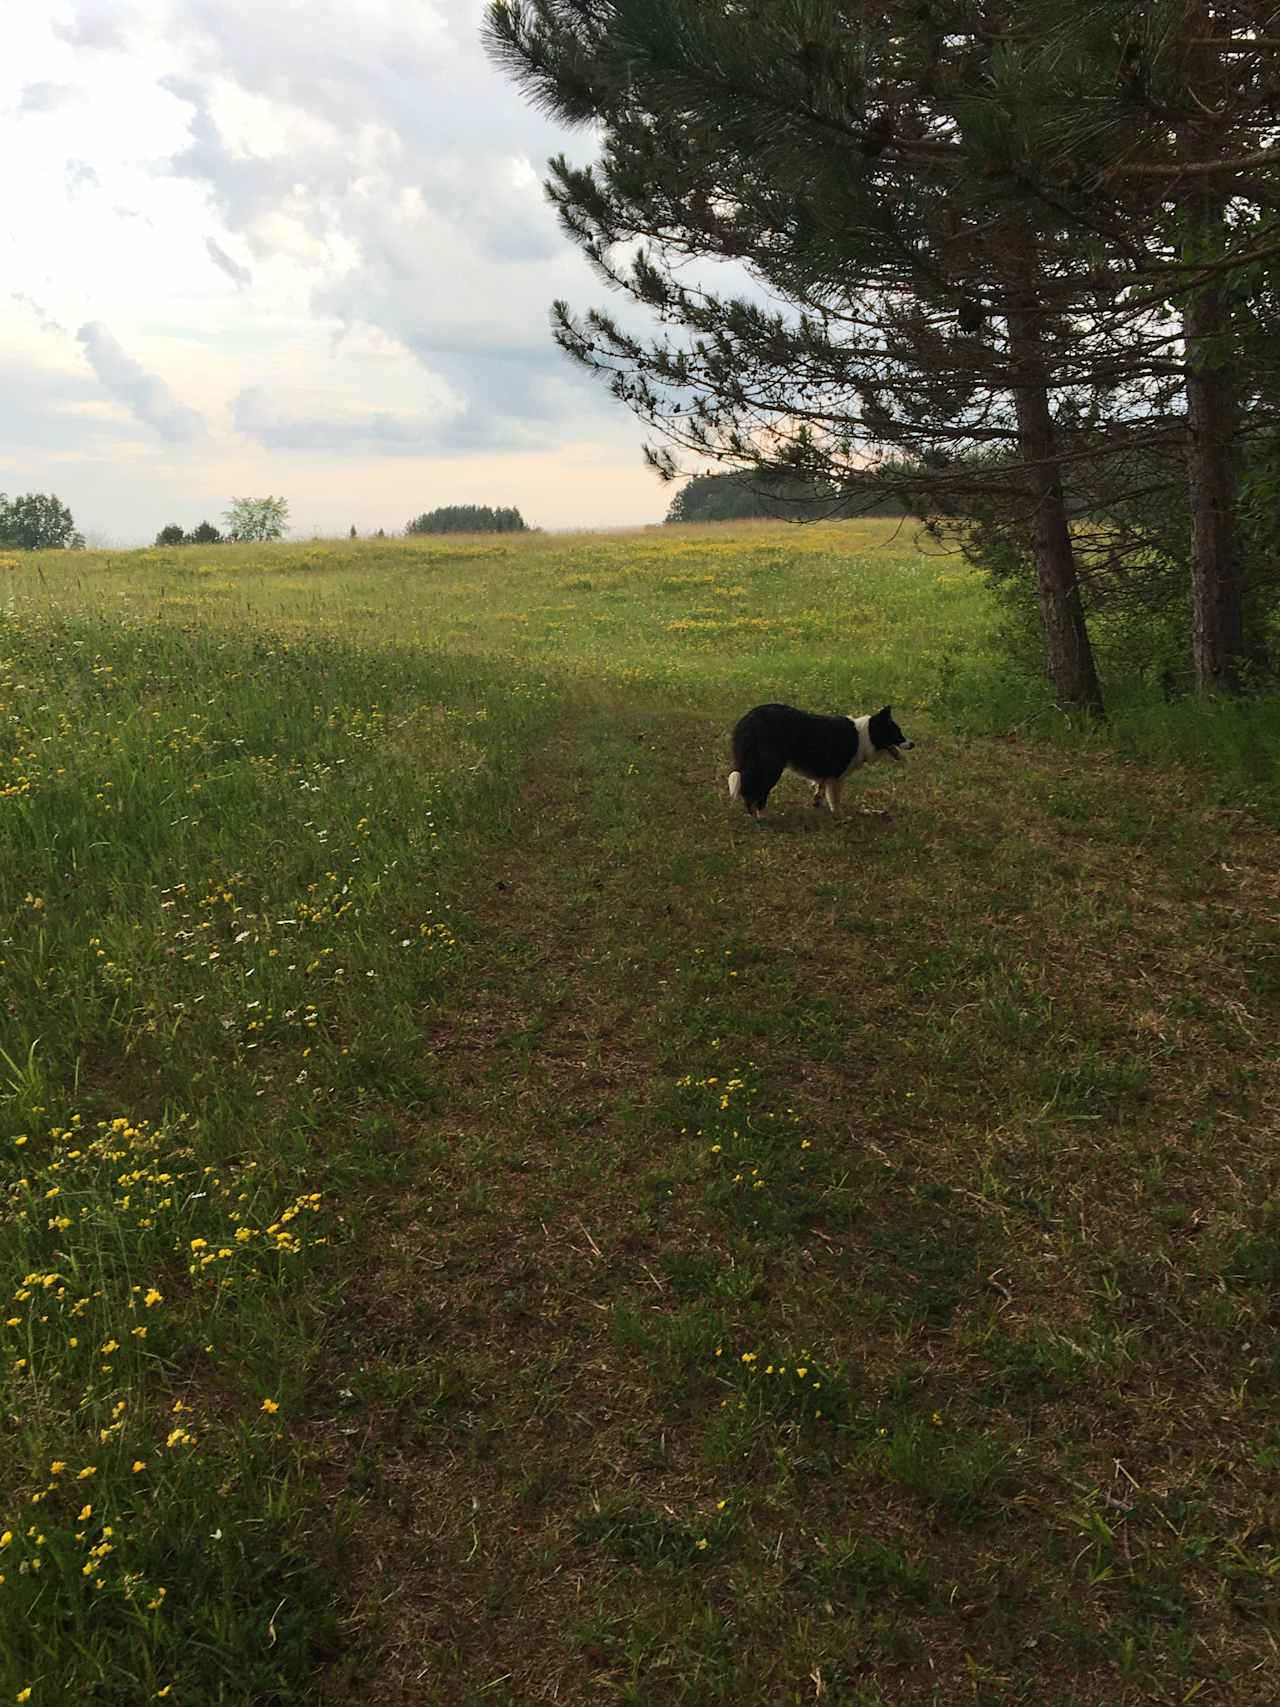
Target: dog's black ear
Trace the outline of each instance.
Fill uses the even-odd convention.
[[[882,717],[887,717],[891,716],[892,707],[887,705],[886,705],[879,714]]]

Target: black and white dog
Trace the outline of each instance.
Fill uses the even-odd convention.
[[[732,733],[733,769],[728,778],[729,797],[742,800],[748,815],[758,818],[764,811],[769,794],[786,768],[814,783],[813,807],[820,808],[824,801],[834,814],[846,772],[887,755],[897,761],[901,751],[914,747],[891,716],[891,706],[862,717],[812,714],[783,704],[765,704],[752,709],[739,720]]]

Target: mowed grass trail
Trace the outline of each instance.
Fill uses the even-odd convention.
[[[1071,740],[1001,670],[982,582],[883,523],[806,530],[766,527],[35,558],[8,572],[0,660],[0,981],[4,1433],[0,1447],[0,1701],[500,1703],[1260,1703],[1278,1696],[1280,1400],[1276,830],[1268,818],[1274,752],[1229,775],[1187,719],[1159,763],[1153,718]],[[728,806],[726,730],[749,704],[777,697],[832,711],[891,703],[918,751],[856,777],[835,822],[784,780],[761,827]],[[1009,734],[973,735],[981,707],[1023,695]]]

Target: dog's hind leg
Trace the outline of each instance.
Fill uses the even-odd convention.
[[[745,762],[740,775],[739,792],[748,815],[757,818],[763,815],[769,795],[781,776],[783,765],[769,761]]]
[[[827,780],[822,786],[820,792],[825,798],[826,805],[831,813],[835,814],[839,803],[842,784],[843,779],[838,777]],[[815,806],[820,804],[819,798],[815,797]]]

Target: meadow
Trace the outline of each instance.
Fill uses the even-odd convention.
[[[589,536],[476,537],[0,557],[0,1140],[6,1152],[0,1204],[0,1702],[502,1704],[1014,1704],[1255,1703],[1280,1698],[1280,1168],[1276,1034],[1280,932],[1280,708],[1165,703],[1142,683],[1113,682],[1110,726],[1078,730],[1004,657],[993,599],[977,574],[882,521],[797,529],[764,523]],[[892,707],[917,750],[854,778],[834,821],[785,778],[761,826],[728,805],[726,732],[743,709],[774,697],[833,711]]]

